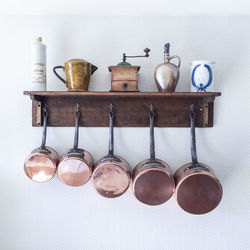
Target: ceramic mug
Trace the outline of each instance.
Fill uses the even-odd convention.
[[[203,61],[192,61],[191,64],[191,92],[213,92],[214,90],[214,83],[213,69],[215,62],[211,61],[201,60]]]
[[[73,59],[66,61],[63,66],[54,66],[53,71],[58,78],[65,84],[68,89],[68,90],[75,91],[88,91],[90,79],[91,75],[97,70],[97,67],[86,61],[81,59]],[[63,69],[66,75],[66,80],[63,79],[55,70],[61,68]]]

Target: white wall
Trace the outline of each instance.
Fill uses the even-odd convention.
[[[1,125],[0,134],[1,169],[0,180],[0,249],[20,250],[39,249],[61,250],[66,249],[113,249],[117,250],[140,249],[250,249],[249,234],[249,186],[250,137],[249,133],[250,115],[249,83],[250,51],[249,17],[97,17],[71,16],[0,16],[0,50],[1,88],[0,95]],[[56,176],[53,180],[45,184],[32,183],[24,174],[23,163],[25,158],[40,142],[42,129],[31,127],[31,100],[21,92],[30,88],[30,44],[37,35],[42,35],[47,46],[48,90],[66,90],[53,74],[52,67],[74,57],[86,59],[100,67],[91,80],[91,90],[110,90],[110,74],[107,67],[119,63],[123,52],[138,54],[147,46],[152,50],[148,59],[134,59],[131,63],[141,65],[140,78],[140,90],[145,91],[156,91],[153,79],[154,68],[163,60],[163,43],[171,42],[171,54],[177,54],[182,58],[181,75],[177,91],[189,91],[189,62],[196,59],[210,59],[216,61],[216,75],[215,90],[223,93],[215,102],[215,123],[213,128],[197,129],[197,143],[199,160],[213,167],[224,188],[224,194],[221,204],[209,214],[198,216],[187,214],[178,207],[174,197],[165,204],[157,207],[145,206],[137,201],[130,190],[124,195],[115,199],[106,199],[97,195],[91,184],[76,188],[63,185]],[[189,128],[162,128],[155,131],[157,157],[167,161],[174,171],[183,164],[190,161],[189,136]],[[115,130],[115,152],[127,159],[133,168],[136,163],[148,157],[149,151],[148,128],[120,128]],[[80,128],[80,146],[90,151],[96,160],[107,152],[108,128]],[[61,154],[72,145],[74,128],[49,128],[47,144],[54,147]]]
[[[189,15],[250,15],[249,1],[245,0],[226,0],[208,0],[210,1],[192,0],[187,1],[185,0],[172,1],[160,0],[125,0],[127,1],[119,0],[73,0],[68,1],[62,0],[35,0],[9,0],[7,1],[1,1],[0,14],[73,14],[96,15],[108,16],[113,15],[117,16],[140,15],[170,15],[172,16]]]

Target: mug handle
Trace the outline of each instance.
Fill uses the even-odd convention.
[[[63,69],[65,68],[62,66],[55,66],[53,69],[54,74],[66,85],[67,88],[68,86],[66,82],[56,71],[56,69],[62,68]]]
[[[179,68],[181,63],[181,60],[179,56],[175,55],[173,57],[172,55],[169,59],[169,61],[174,58],[177,58],[178,59],[178,63],[177,68]]]

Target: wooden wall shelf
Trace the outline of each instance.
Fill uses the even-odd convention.
[[[156,115],[155,120],[155,127],[186,127],[190,125],[189,112],[189,106],[194,103],[197,116],[196,119],[196,127],[213,127],[213,106],[216,95],[220,97],[221,93],[217,92],[195,93],[187,92],[163,93],[153,92],[86,92],[52,91],[41,92],[37,91],[24,91],[24,95],[29,95],[32,100],[32,126],[41,126],[43,119],[41,109],[42,105],[47,103],[49,112],[48,126],[65,127],[69,127],[74,126],[74,118],[75,106],[78,102],[81,106],[81,111],[80,126],[89,127],[107,127],[109,124],[108,115],[110,103],[114,104],[115,116],[115,127],[145,127],[149,126],[148,111],[148,106],[153,103]]]

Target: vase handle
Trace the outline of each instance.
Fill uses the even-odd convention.
[[[175,55],[170,57],[169,56],[169,61],[175,58],[179,59],[178,60],[177,68],[179,68],[181,64],[181,60],[179,56]]]

